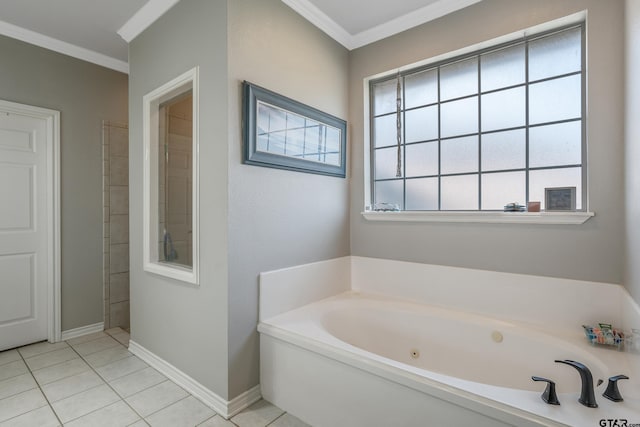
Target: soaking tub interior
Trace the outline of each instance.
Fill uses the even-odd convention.
[[[599,291],[610,296],[601,306],[574,310],[575,302],[556,315],[538,310],[538,318],[527,319],[524,307],[539,303],[536,296],[548,285],[557,287],[561,283],[545,283],[546,279],[533,280],[536,290],[525,289],[530,298],[519,304],[502,286],[516,276],[466,270],[349,257],[264,275],[261,281],[261,384],[263,397],[315,426],[348,425],[472,425],[598,425],[600,419],[626,419],[630,423],[640,422],[639,354],[594,347],[585,340],[580,324],[556,323],[568,316],[589,321],[587,310],[597,317],[614,308],[614,322],[635,322],[639,316],[633,302],[619,300],[616,292],[625,292],[612,285],[584,284],[583,292],[594,292],[584,297],[600,297]],[[595,381],[602,378],[605,384],[595,387],[598,409],[587,408],[577,402],[581,386],[580,376],[572,367],[555,363],[555,359],[580,361],[590,368]],[[615,403],[602,397],[608,377],[624,373],[632,379],[619,383],[625,402]],[[556,381],[561,406],[548,405],[539,398],[546,384],[531,381],[532,374]],[[450,282],[476,272],[472,287],[483,286],[485,292],[498,292],[494,298],[473,296],[465,302],[472,290],[460,294],[462,284],[452,286]],[[388,287],[383,270],[410,283]],[[484,276],[490,283],[485,286],[477,281]],[[511,284],[519,293],[527,286]],[[510,309],[498,308],[510,299]],[[406,270],[406,277],[397,275],[397,269]],[[467,307],[475,299],[475,310]],[[462,307],[451,305],[457,299]]]

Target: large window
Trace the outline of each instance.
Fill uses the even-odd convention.
[[[371,81],[371,158],[372,202],[395,204],[402,210],[482,211],[501,210],[510,202],[540,201],[544,210],[545,187],[576,187],[576,210],[586,209],[586,141],[584,133],[585,92],[584,25],[578,25],[525,38],[514,42]]]

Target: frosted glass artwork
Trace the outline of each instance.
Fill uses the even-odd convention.
[[[524,83],[525,79],[525,49],[524,44],[515,46],[488,53],[481,56],[481,89],[483,92]]]
[[[530,85],[529,91],[530,101],[530,124],[534,124],[554,121],[581,118],[581,75],[572,76],[550,80]]]
[[[582,153],[582,126],[580,121],[537,127],[530,128],[530,167],[539,167],[563,165],[572,165],[581,164]]]
[[[433,106],[407,111],[405,113],[405,141],[408,143],[436,139],[438,136],[438,110],[437,106]]]
[[[395,178],[397,171],[397,147],[387,148],[375,150],[375,179],[382,179]]]
[[[407,177],[437,175],[438,173],[438,142],[429,142],[425,143],[407,145],[405,149],[406,157],[405,168]]]
[[[580,28],[577,28],[548,36],[530,42],[529,47],[529,78],[531,82],[540,79],[573,72],[577,72],[581,70],[581,41],[582,33]]]
[[[341,162],[341,130],[336,128],[289,111],[258,101],[257,106],[256,137],[256,151],[274,154],[332,165],[339,166]]]
[[[477,58],[473,58],[454,63],[440,68],[440,90],[441,100],[446,100],[474,94],[478,93],[478,80],[477,73],[478,71]]]
[[[478,210],[478,175],[464,175],[460,176],[441,177],[441,210]]]
[[[482,155],[482,170],[486,171],[525,168],[526,164],[526,134],[523,128],[518,130],[499,132],[482,135],[481,149]]]
[[[517,88],[495,92],[481,96],[482,126],[482,132],[488,131],[522,126],[525,124],[526,116],[525,87],[519,87]]]
[[[374,133],[375,147],[383,147],[397,144],[397,117],[395,113],[387,116],[378,117],[374,119]]]
[[[438,178],[422,178],[420,179],[411,179],[406,181],[406,210],[438,210]]]
[[[375,203],[382,203],[397,204],[401,210],[404,210],[403,195],[403,182],[399,179],[394,181],[381,181],[376,183],[375,190]]]
[[[478,137],[476,136],[457,138],[458,139],[445,140],[441,142],[441,174],[447,174],[473,172],[478,171],[478,151]]]
[[[441,137],[447,137],[475,133],[478,131],[478,101],[477,96],[465,99],[441,104]]]
[[[558,187],[576,187],[576,210],[582,209],[582,183],[581,179],[582,173],[581,167],[576,168],[566,168],[543,170],[536,170],[530,171],[530,200],[541,201],[541,208],[545,210],[545,188]]]
[[[388,113],[395,112],[397,108],[397,79],[393,79],[387,81],[381,82],[374,85],[374,114],[376,116]]]
[[[503,210],[504,206],[509,203],[517,202],[524,204],[526,197],[526,184],[524,172],[507,172],[503,173],[499,173],[483,174],[481,179],[482,185],[482,204],[481,209],[486,210]]]
[[[437,70],[433,69],[409,75],[404,78],[404,96],[405,108],[408,109],[438,102]]]

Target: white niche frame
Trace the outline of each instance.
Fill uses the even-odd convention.
[[[199,176],[199,67],[195,67],[147,94],[143,98],[143,134],[144,156],[143,203],[143,267],[145,271],[194,285],[199,286],[199,195],[200,191]],[[191,268],[175,264],[159,261],[159,222],[158,205],[159,199],[158,168],[159,108],[160,104],[190,89],[192,90],[193,102],[192,142],[193,146],[192,154],[193,159],[192,214],[192,246],[193,262]]]

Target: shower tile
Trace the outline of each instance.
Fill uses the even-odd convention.
[[[109,235],[112,244],[120,244],[129,242],[129,215],[110,215],[110,231]]]
[[[116,273],[120,273],[129,271],[129,244],[120,244],[114,245],[113,243],[110,247],[110,271],[112,274]]]
[[[118,326],[124,328],[129,328],[130,319],[129,306],[129,301],[124,301],[117,303],[112,303],[110,306],[110,326],[113,327]]]
[[[109,160],[111,161],[110,177],[111,181],[111,185],[120,186],[127,186],[129,182],[128,161],[128,157],[113,157]]]
[[[110,188],[110,215],[117,215],[119,214],[126,215],[129,213],[129,192],[127,186],[113,186],[113,184]]]
[[[128,129],[122,128],[111,127],[109,136],[110,150],[110,155],[115,156],[128,157]]]
[[[129,300],[129,290],[130,292],[129,283],[129,273],[120,273],[116,274],[112,274],[109,281],[110,285],[110,292],[109,294],[111,303],[116,303],[125,301]]]

